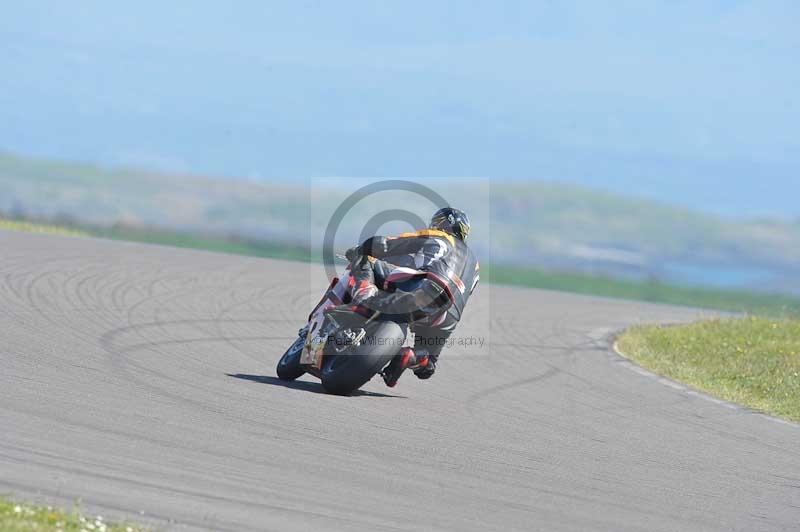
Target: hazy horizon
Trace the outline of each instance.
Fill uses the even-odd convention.
[[[327,176],[478,176],[568,182],[727,215],[800,217],[800,109],[797,96],[800,4],[789,2],[619,2],[611,9],[602,3],[543,3],[511,2],[471,4],[409,2],[399,6],[347,2],[302,7],[295,3],[242,2],[232,6],[203,2],[161,4],[147,0],[134,6],[87,2],[75,5],[52,2],[8,5],[0,24],[0,124],[0,150],[34,156],[207,175],[286,181]]]

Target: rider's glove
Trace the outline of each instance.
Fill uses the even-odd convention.
[[[351,248],[350,248],[345,252],[345,256],[347,260],[351,261],[358,256],[361,255],[361,246],[356,246]]]
[[[429,356],[427,365],[418,368],[414,370],[414,374],[420,379],[428,379],[435,373],[436,365],[435,360]]]

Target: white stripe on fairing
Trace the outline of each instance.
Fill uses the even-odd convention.
[[[446,331],[450,331],[454,330],[457,324],[458,323],[453,323],[445,327],[442,327],[441,330]],[[445,314],[442,316],[446,316],[446,312]]]
[[[431,325],[432,326],[437,326],[444,322],[447,316],[447,312],[443,312]]]
[[[416,276],[425,274],[425,272],[411,268],[407,267],[397,267],[392,270],[387,277],[387,281],[394,282],[400,280],[404,280]]]

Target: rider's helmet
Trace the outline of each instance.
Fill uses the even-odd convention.
[[[460,240],[465,241],[470,231],[470,224],[468,216],[463,211],[449,207],[445,207],[435,212],[431,220],[430,225],[430,229],[437,229],[453,235],[459,238]]]

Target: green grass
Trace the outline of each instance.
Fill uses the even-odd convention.
[[[0,498],[0,531],[5,532],[49,531],[102,532],[138,532],[152,529],[128,523],[106,523],[101,516],[91,517],[83,514],[76,508],[69,512],[47,506],[39,506],[16,502],[6,498]]]
[[[120,226],[106,227],[93,227],[85,226],[83,230],[91,236],[116,240],[130,241],[184,248],[197,249],[239,255],[309,262],[311,255],[309,248],[281,243],[275,243],[231,237],[227,237],[186,233],[161,229],[151,229]]]
[[[623,333],[618,340],[618,349],[637,363],[654,372],[684,383],[718,397],[788,419],[800,421],[800,319],[774,319],[753,316],[739,319],[718,319],[677,326],[637,326]]]
[[[554,272],[538,269],[483,264],[482,279],[487,282],[508,285],[547,289],[607,297],[765,315],[788,317],[800,317],[800,299],[787,296],[740,291],[707,289],[671,285],[658,282],[639,282],[575,273]],[[131,241],[257,257],[309,262],[321,260],[306,247],[277,242],[269,242],[232,237],[188,233],[160,228],[142,228],[119,225],[104,227],[82,224],[71,220],[47,221],[0,220],[0,228],[12,227],[21,230],[91,236],[117,240]]]
[[[35,223],[22,220],[14,220],[0,219],[0,229],[4,230],[21,231],[26,232],[41,233],[56,234],[70,236],[90,236],[86,232],[61,226],[45,224]]]
[[[730,290],[707,289],[672,285],[654,281],[648,282],[629,281],[599,276],[500,266],[487,267],[485,276],[492,283],[540,288],[616,298],[747,313],[787,317],[800,317],[800,299],[782,295]]]

